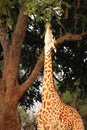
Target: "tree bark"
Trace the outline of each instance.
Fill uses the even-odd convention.
[[[3,110],[0,116],[0,130],[21,130],[21,123],[20,118],[18,114],[17,107],[17,105],[12,104],[14,105],[10,105],[10,103],[6,103],[6,99],[5,98],[5,103],[1,102],[3,103],[2,111]]]
[[[3,50],[4,58],[4,67],[3,71],[2,78],[0,81],[0,130],[21,130],[21,125],[19,115],[17,109],[18,102],[20,97],[19,86],[17,79],[17,74],[19,61],[21,49],[22,45],[26,30],[27,26],[28,18],[28,16],[24,15],[25,6],[24,5],[24,1],[26,0],[23,0],[23,2],[20,8],[19,14],[16,26],[11,38],[12,38],[10,43],[9,44],[8,34],[3,26],[0,26],[0,42],[2,46]]]

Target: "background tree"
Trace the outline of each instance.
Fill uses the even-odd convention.
[[[1,76],[0,83],[0,129],[5,130],[5,129],[10,130],[20,130],[20,122],[17,110],[17,106],[20,100],[20,104],[26,104],[28,107],[32,101],[33,103],[32,96],[34,96],[36,100],[40,99],[39,89],[40,88],[36,87],[40,85],[41,72],[40,71],[43,66],[43,51],[42,51],[44,44],[43,40],[44,32],[44,25],[47,18],[52,24],[55,31],[54,34],[57,39],[55,41],[55,46],[59,45],[57,54],[54,57],[55,78],[59,81],[58,86],[61,94],[66,91],[70,90],[71,93],[76,91],[76,86],[80,86],[82,95],[82,91],[86,93],[86,72],[85,74],[86,68],[86,43],[87,45],[86,39],[83,40],[87,34],[86,29],[87,31],[87,18],[86,13],[87,9],[84,7],[87,3],[85,0],[83,1],[79,0],[79,1],[75,0],[74,2],[69,0],[65,1],[59,1],[49,0],[43,1],[35,0],[29,1],[31,0],[23,0],[19,1],[15,0],[9,1],[11,0],[0,0],[0,7],[1,8],[0,15],[0,44],[1,42],[0,51],[0,78]],[[33,87],[30,89],[34,92],[26,91],[34,81]],[[57,79],[57,75],[61,74],[61,80]],[[28,99],[25,103],[24,99]],[[77,99],[78,96],[73,96]],[[39,75],[38,79],[37,79],[38,73]],[[72,64],[72,60],[73,62],[75,64]],[[35,80],[36,78],[36,82],[34,82]],[[82,55],[79,54],[84,54]]]

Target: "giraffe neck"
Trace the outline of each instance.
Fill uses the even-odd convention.
[[[42,102],[45,102],[51,99],[52,98],[53,98],[57,97],[57,101],[59,99],[60,101],[60,97],[57,92],[54,85],[53,71],[52,66],[52,57],[51,52],[52,54],[51,50],[46,51],[48,50],[45,51],[44,67],[44,76],[43,80],[42,95]],[[46,46],[45,49],[47,49]]]
[[[47,87],[50,91],[50,88],[49,88],[51,84],[54,89],[53,85],[54,86],[53,72],[52,65],[52,54],[51,50],[46,51],[48,50],[46,50],[48,48],[45,47],[45,54],[44,65],[44,77],[43,81],[44,79],[43,83],[45,83],[45,87],[47,83]]]

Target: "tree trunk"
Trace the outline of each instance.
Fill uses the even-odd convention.
[[[0,130],[21,130],[21,126],[20,119],[18,115],[17,109],[13,106],[11,107],[6,106],[2,109],[4,109],[2,114],[0,116]],[[12,109],[12,107],[13,107],[13,108]]]
[[[23,14],[26,8],[25,5],[25,1],[27,0],[22,0],[20,6],[17,22],[10,39],[9,38],[8,33],[6,28],[1,25],[0,28],[0,42],[3,49],[4,61],[3,73],[1,78],[0,87],[0,130],[21,130],[21,125],[19,115],[17,109],[18,102],[21,95],[19,91],[20,88],[17,79],[18,66],[19,64],[20,54],[24,38],[27,26],[28,20],[28,16]]]
[[[14,94],[15,96],[15,92],[13,92],[13,96],[11,93],[11,95],[4,91],[0,91],[0,130],[21,130],[21,122],[20,117],[18,113],[17,108],[18,101],[17,100],[19,99],[15,98]],[[2,86],[1,84],[0,88]]]

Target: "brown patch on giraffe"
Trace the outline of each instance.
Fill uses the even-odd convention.
[[[48,94],[44,97],[47,99],[48,99]]]
[[[43,93],[47,90],[45,89],[47,88],[43,87]]]
[[[47,106],[50,106],[51,105],[50,101],[47,101]]]
[[[49,100],[52,96],[51,93],[50,95],[49,93]]]
[[[42,103],[44,104],[44,107],[46,107],[46,102]]]

